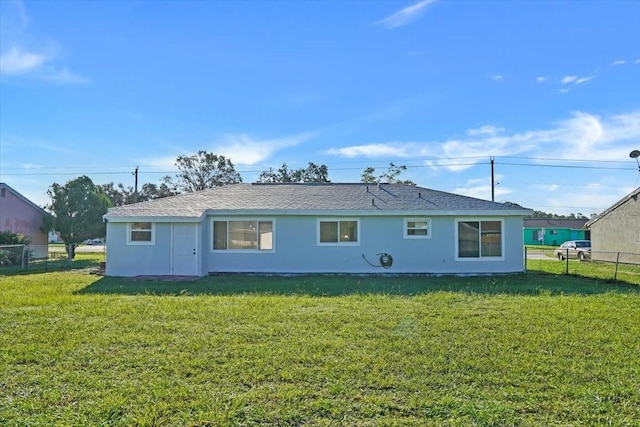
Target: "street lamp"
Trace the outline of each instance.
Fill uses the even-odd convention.
[[[640,162],[638,159],[640,156],[640,150],[632,150],[629,155],[630,157],[635,159],[638,165],[638,169],[640,173]]]

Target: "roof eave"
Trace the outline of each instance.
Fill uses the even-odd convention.
[[[533,211],[528,209],[491,210],[484,209],[428,210],[407,209],[403,210],[322,210],[314,209],[310,210],[288,209],[227,209],[223,210],[207,209],[199,216],[162,216],[144,215],[140,216],[130,215],[119,215],[107,214],[102,217],[107,222],[200,222],[204,216],[255,216],[259,215],[278,216],[341,216],[345,217],[354,216],[365,217],[388,216],[448,216],[471,217],[523,217],[530,216]]]
[[[361,210],[326,210],[312,209],[308,210],[288,209],[264,209],[254,210],[250,209],[236,210],[222,210],[208,209],[205,213],[206,216],[243,215],[271,215],[294,216],[406,216],[410,215],[415,216],[520,216],[525,217],[530,215],[534,212],[528,209],[490,210],[468,209],[442,210],[405,209],[391,210],[380,209],[376,210],[367,209]]]

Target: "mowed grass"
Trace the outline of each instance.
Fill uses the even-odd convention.
[[[621,263],[616,267],[615,263],[592,261],[587,261],[569,260],[568,269],[566,260],[562,261],[557,261],[552,258],[549,260],[527,260],[527,268],[534,274],[542,272],[553,274],[566,274],[567,270],[569,275],[608,280],[613,281],[615,277],[619,282],[631,284],[640,285],[640,265],[628,264]]]
[[[0,276],[0,426],[98,425],[113,426],[360,425],[428,425],[439,426],[638,425],[640,414],[640,292],[639,286],[550,274],[485,277],[409,277],[310,276],[284,277],[220,276],[182,282],[142,281],[99,277],[80,270]]]

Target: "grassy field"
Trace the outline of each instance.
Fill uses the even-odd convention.
[[[100,425],[109,426],[363,425],[504,426],[638,425],[640,402],[640,286],[554,274],[462,278],[323,276],[276,277],[220,276],[185,282],[127,280],[90,275],[86,267],[97,264],[100,256],[80,254],[74,264],[81,269],[0,276],[0,426]]]

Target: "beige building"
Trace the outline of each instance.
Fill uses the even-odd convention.
[[[640,186],[596,217],[587,222],[585,226],[591,230],[592,254],[593,260],[608,261],[618,261],[624,263],[640,264]]]

